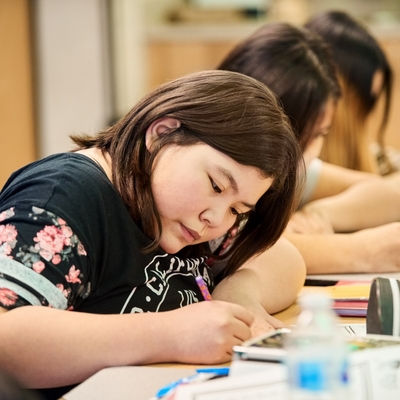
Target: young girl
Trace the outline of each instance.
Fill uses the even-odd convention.
[[[187,76],[165,84],[147,96],[116,124],[92,137],[86,136],[72,137],[78,147],[76,152],[53,155],[22,168],[11,176],[1,192],[0,322],[0,367],[10,371],[28,387],[51,388],[79,383],[103,367],[161,362],[214,363],[229,361],[232,347],[249,337],[253,316],[241,306],[217,301],[205,302],[195,278],[201,276],[212,292],[214,275],[205,262],[210,253],[207,242],[219,237],[240,220],[242,228],[228,255],[227,275],[233,274],[239,266],[277,241],[296,206],[302,157],[293,132],[274,95],[262,83],[240,74],[222,71],[208,71]],[[50,391],[48,398],[57,398],[68,389],[63,388],[55,394]]]
[[[330,133],[326,140],[321,153],[321,159],[330,163],[355,170],[377,173],[384,175],[391,173],[395,170],[387,156],[384,142],[385,129],[390,112],[392,85],[392,70],[385,54],[379,44],[366,28],[359,23],[347,13],[339,11],[325,11],[314,16],[304,25],[309,29],[321,35],[328,44],[334,59],[342,89],[342,96],[339,102]],[[366,125],[368,118],[374,110],[379,97],[384,100],[384,108],[381,124],[375,138],[368,137],[366,130]],[[378,148],[377,157],[374,157],[371,146],[374,141]]]
[[[220,64],[219,69],[239,72],[260,80],[277,94],[291,122],[302,149],[307,168],[307,183],[302,201],[305,206],[293,216],[285,235],[300,251],[306,263],[308,273],[328,273],[394,271],[400,269],[398,235],[400,231],[399,223],[389,223],[400,220],[400,192],[375,174],[351,170],[322,162],[317,158],[326,136],[330,129],[340,92],[333,62],[327,45],[320,36],[306,29],[283,23],[270,23],[265,25],[237,46]],[[331,234],[334,232],[355,232],[350,234]],[[226,294],[221,285],[216,292]],[[317,202],[310,200],[322,199]]]

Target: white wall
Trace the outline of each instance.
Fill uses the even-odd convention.
[[[112,117],[108,39],[107,8],[106,0],[34,0],[35,25],[36,81],[39,147],[39,156],[70,150],[72,146],[69,134],[85,132],[93,133],[107,125]]]
[[[145,10],[146,0],[110,0],[111,35],[112,51],[111,49],[112,77],[114,84],[114,105],[117,118],[125,115],[133,106],[146,92],[147,69],[146,62],[146,23]]]

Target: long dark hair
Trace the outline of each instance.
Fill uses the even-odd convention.
[[[264,177],[273,177],[273,185],[257,202],[255,210],[248,213],[245,225],[236,238],[226,272],[231,273],[251,257],[271,246],[279,238],[298,202],[299,188],[302,183],[302,159],[301,152],[288,120],[278,103],[274,94],[262,84],[256,80],[237,73],[222,71],[205,71],[185,76],[162,85],[142,99],[131,111],[114,125],[92,137],[86,136],[72,136],[79,148],[97,147],[111,156],[112,164],[112,180],[134,220],[148,236],[154,239],[150,250],[158,245],[161,232],[161,224],[150,185],[153,162],[161,147],[172,144],[186,146],[204,142],[241,164],[257,168]],[[145,143],[146,130],[153,121],[165,116],[175,118],[181,122],[181,126],[160,137],[153,145],[151,155],[147,149]],[[189,246],[185,249],[191,254],[196,253],[196,246]],[[198,245],[197,250],[204,250],[205,246]]]
[[[352,115],[359,120],[358,124],[364,125],[367,117],[374,108],[379,96],[371,93],[372,82],[374,75],[378,70],[383,72],[383,84],[382,91],[385,101],[383,117],[378,132],[378,143],[384,151],[384,134],[390,112],[393,80],[391,67],[385,54],[379,44],[363,25],[346,13],[341,11],[330,11],[316,14],[304,25],[309,29],[321,35],[330,47],[339,74],[343,81],[344,91],[354,92],[356,96],[350,96],[345,111],[350,119]],[[357,134],[360,128],[350,123],[348,129],[337,140],[342,142]],[[348,154],[348,163],[355,163],[357,154]],[[362,169],[360,164],[343,165],[349,168]],[[329,146],[329,141],[335,139],[333,135],[327,139],[325,148]],[[388,162],[384,153],[380,155]],[[370,150],[368,146],[367,152],[370,156]],[[358,146],[356,141],[353,146]],[[349,142],[347,147],[351,147]]]
[[[296,27],[287,23],[267,23],[248,38],[237,45],[220,64],[218,69],[238,72],[254,78],[265,84],[278,96],[285,112],[289,117],[293,128],[303,151],[313,138],[313,128],[320,116],[329,98],[338,99],[340,95],[340,88],[336,77],[334,65],[327,45],[318,35],[300,27]]]

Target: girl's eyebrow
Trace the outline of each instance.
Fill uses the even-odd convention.
[[[230,172],[224,168],[220,166],[217,166],[217,170],[229,181],[230,185],[232,188],[235,195],[239,194],[238,193],[238,186],[236,180],[235,180]],[[255,211],[255,205],[250,204],[245,202],[242,202],[243,205],[248,208],[252,211]]]

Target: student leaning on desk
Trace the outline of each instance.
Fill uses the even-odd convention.
[[[316,32],[284,23],[267,23],[233,49],[219,65],[218,69],[239,72],[259,80],[265,84],[278,96],[285,111],[290,117],[293,129],[300,143],[307,166],[307,183],[302,206],[292,217],[284,236],[296,246],[305,260],[308,274],[393,272],[400,270],[400,186],[396,175],[390,178],[384,178],[375,173],[355,170],[323,162],[318,157],[324,142],[331,135],[330,130],[335,124],[337,107],[343,108],[343,103],[350,93],[359,98],[359,90],[353,88],[358,86],[361,70],[363,89],[370,95],[356,103],[363,102],[358,108],[365,109],[364,99],[371,111],[381,96],[387,96],[391,89],[390,68],[379,46],[363,27],[355,22],[348,16],[341,17],[348,21],[349,28],[338,24],[338,29],[332,22],[328,25],[333,34],[353,35],[357,40],[351,41],[347,48],[342,47],[337,50],[338,56],[333,60],[327,43]],[[343,74],[336,76],[335,67],[344,51],[353,66],[352,75],[346,77],[350,82],[343,86],[339,84],[343,79]],[[375,81],[380,72],[384,78],[380,87],[376,88]],[[321,24],[321,30],[329,28],[325,18]],[[352,53],[358,53],[358,45],[362,50],[356,59]],[[352,113],[348,106],[342,111]],[[365,121],[356,127],[362,129]],[[387,106],[384,122],[389,111]]]
[[[231,275],[256,254],[264,251],[278,240],[296,204],[302,165],[301,153],[289,123],[272,92],[256,80],[234,72],[208,71],[187,76],[164,85],[148,95],[114,125],[92,137],[82,136],[72,138],[77,146],[76,152],[53,155],[24,167],[11,176],[0,194],[0,311],[0,366],[31,388],[49,388],[41,391],[48,398],[58,398],[68,390],[65,386],[79,383],[104,367],[120,365],[137,365],[164,362],[201,363],[212,364],[230,360],[233,345],[249,338],[254,315],[241,306],[221,301],[204,302],[195,278],[201,275],[212,290],[214,272],[205,262],[210,253],[206,242],[221,236],[240,220],[242,226],[230,251],[226,274]],[[285,240],[272,247],[272,257],[289,261],[279,273],[284,279],[274,281],[279,272],[263,268],[251,269],[251,280],[255,274],[268,293],[268,286],[293,300],[304,279],[304,264],[296,251]],[[251,291],[245,295],[253,305],[264,300]],[[253,309],[259,321],[268,316],[261,304],[259,309]],[[262,254],[268,259],[268,251]]]

